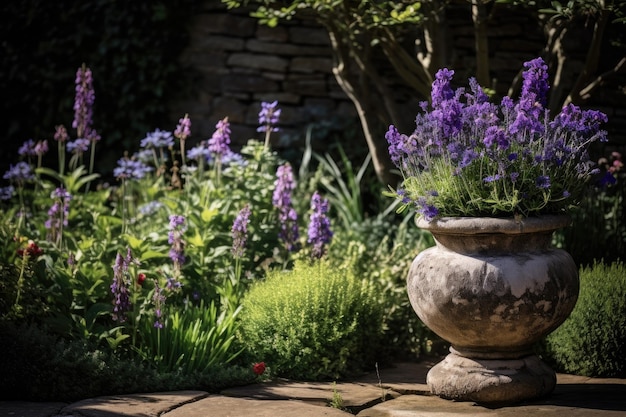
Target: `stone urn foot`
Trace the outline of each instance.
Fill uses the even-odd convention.
[[[431,231],[437,245],[424,251],[415,258],[407,278],[407,288],[412,307],[425,325],[451,344],[449,355],[431,369],[427,377],[427,383],[434,394],[448,399],[498,405],[542,397],[552,392],[556,384],[556,373],[533,353],[533,345],[556,328],[569,316],[577,301],[579,288],[578,269],[568,252],[550,246],[554,231],[568,224],[569,219],[563,215],[520,219],[484,218],[444,218],[431,221],[419,220],[418,227]]]
[[[427,376],[427,383],[434,394],[446,399],[456,400],[473,401],[480,404],[497,405],[504,405],[517,402],[531,398],[538,398],[551,393],[556,386],[556,375],[554,371],[536,356],[532,354],[516,358],[483,359],[467,357],[452,349],[446,358],[431,369]]]

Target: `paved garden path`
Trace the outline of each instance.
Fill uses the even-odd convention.
[[[626,379],[601,379],[559,374],[555,391],[547,398],[500,408],[487,408],[468,402],[453,402],[430,395],[425,383],[427,371],[433,363],[425,361],[418,363],[397,363],[394,367],[380,369],[378,374],[374,372],[352,382],[318,383],[279,380],[223,390],[220,394],[211,394],[201,391],[184,391],[100,397],[72,403],[0,402],[0,417],[196,417],[346,417],[352,415],[363,417],[506,417],[510,416],[531,417],[595,417],[626,416]],[[334,398],[336,403],[341,400],[342,409],[328,406]]]

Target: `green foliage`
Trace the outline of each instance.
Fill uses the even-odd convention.
[[[195,371],[204,372],[216,367],[221,367],[233,361],[240,352],[233,352],[231,345],[234,339],[237,326],[236,318],[240,308],[233,312],[227,311],[220,312],[214,303],[206,307],[201,303],[198,307],[194,306],[188,306],[182,309],[171,309],[167,312],[163,328],[156,328],[151,319],[144,320],[141,329],[141,341],[139,349],[141,356],[153,363],[160,372],[166,372],[179,371],[187,374]]]
[[[0,400],[57,401],[73,401],[103,395],[112,395],[136,392],[153,392],[195,389],[218,393],[223,388],[252,383],[256,377],[251,371],[237,366],[213,367],[202,371],[196,370],[186,373],[180,371],[160,372],[153,367],[135,359],[100,349],[93,345],[82,340],[66,341],[35,326],[15,325],[0,321],[0,367],[3,371],[3,376],[0,380]]]
[[[580,294],[577,304],[569,318],[556,330],[547,337],[545,344],[545,352],[548,358],[559,371],[587,376],[606,377],[626,377],[626,267],[623,262],[616,262],[609,265],[598,263],[580,270]]]
[[[558,232],[555,237],[557,245],[568,251],[579,265],[588,266],[592,265],[597,261],[609,263],[619,260],[625,260],[626,248],[626,210],[626,173],[623,168],[620,154],[614,152],[612,158],[601,158],[599,165],[603,171],[599,174],[595,184],[583,198],[578,208],[571,213],[572,221],[570,226]],[[590,246],[590,241],[595,243]]]
[[[376,302],[374,286],[362,279],[355,276],[352,271],[333,268],[325,260],[312,264],[297,262],[292,271],[272,271],[266,279],[252,286],[243,301],[239,339],[245,348],[247,356],[254,361],[265,361],[276,375],[290,378],[313,380],[334,379],[355,374],[365,369],[372,369],[377,359],[376,355],[382,342],[382,309]]]

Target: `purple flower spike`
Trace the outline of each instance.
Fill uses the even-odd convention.
[[[211,138],[208,142],[209,150],[218,157],[216,158],[220,160],[222,157],[230,152],[230,134],[231,136],[230,124],[227,116],[216,124],[216,130],[213,134]]]
[[[233,243],[231,250],[234,257],[236,258],[240,258],[243,256],[246,244],[247,238],[247,227],[251,213],[249,205],[246,204],[243,209],[241,209],[236,218],[233,224],[231,232],[232,233]]]
[[[260,125],[257,129],[258,132],[275,132],[279,130],[276,126],[278,122],[281,113],[281,109],[277,108],[278,103],[279,102],[275,101],[271,103],[266,102],[261,103],[262,108],[259,114],[259,125]]]
[[[312,258],[320,259],[326,253],[325,245],[329,244],[332,238],[333,234],[330,228],[330,220],[327,215],[329,208],[329,204],[327,199],[323,199],[317,191],[313,195],[311,201],[311,207],[312,211],[308,231],[308,243],[312,244]]]
[[[276,175],[275,188],[273,194],[273,204],[279,211],[280,230],[279,237],[283,242],[288,251],[293,252],[298,250],[298,244],[299,234],[297,222],[297,214],[292,203],[291,194],[295,188],[295,183],[291,166],[287,163],[278,167]]]

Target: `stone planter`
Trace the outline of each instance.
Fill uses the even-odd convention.
[[[569,224],[568,216],[547,216],[517,219],[487,218],[441,218],[429,222],[419,218],[417,226],[432,232],[437,245],[422,252],[414,260],[407,278],[408,295],[415,312],[428,327],[451,344],[449,355],[428,372],[427,382],[432,392],[443,398],[489,404],[504,404],[540,397],[551,393],[556,384],[556,373],[532,352],[533,344],[558,327],[569,315],[577,302],[579,287],[578,270],[570,255],[565,251],[551,247],[552,232]]]

